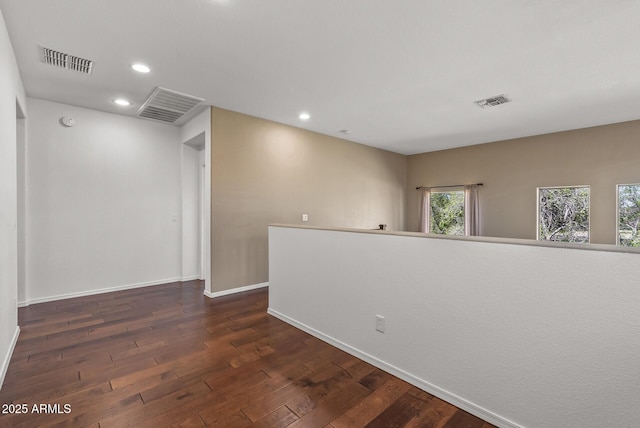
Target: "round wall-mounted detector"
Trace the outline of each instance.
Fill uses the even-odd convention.
[[[72,117],[66,116],[61,119],[63,125],[67,127],[71,127],[75,125],[75,121]]]

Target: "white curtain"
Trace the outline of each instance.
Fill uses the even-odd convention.
[[[480,231],[479,206],[478,189],[478,185],[469,185],[465,187],[465,235],[470,236],[480,236]]]
[[[429,233],[430,229],[430,188],[421,188],[419,193],[420,197],[420,216],[419,231],[425,233]]]

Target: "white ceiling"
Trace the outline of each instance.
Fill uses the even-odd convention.
[[[206,99],[205,103],[405,154],[409,154],[636,119],[640,119],[640,0],[143,0],[0,0],[0,2],[28,96],[117,113],[133,115],[157,85]],[[38,45],[94,60],[94,74],[84,75],[43,64],[39,59]],[[505,93],[512,103],[484,109],[474,105],[475,100]],[[136,60],[150,65],[152,72],[143,76],[128,68]],[[124,110],[111,102],[118,97],[126,97],[134,104]],[[302,110],[311,113],[311,120],[302,123],[297,116]],[[351,130],[346,137],[340,130]]]

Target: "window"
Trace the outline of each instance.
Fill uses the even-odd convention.
[[[575,187],[556,187],[538,188],[538,239],[542,240],[585,243],[589,242],[589,186],[577,186]]]
[[[451,235],[465,235],[464,195],[464,191],[450,191],[442,192],[432,191],[430,197],[430,226],[429,233]]]
[[[617,185],[618,205],[617,243],[623,246],[640,247],[640,184],[633,184],[629,185]]]

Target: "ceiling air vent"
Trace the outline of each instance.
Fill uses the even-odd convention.
[[[147,99],[138,112],[136,116],[140,117],[170,123],[174,123],[193,109],[204,100],[200,98],[164,88],[157,87],[148,99]]]
[[[507,98],[504,94],[501,94],[496,96],[476,101],[475,102],[477,105],[483,108],[491,107],[510,102],[511,100]]]
[[[87,74],[91,74],[93,70],[93,61],[50,49],[45,47],[41,47],[43,62],[50,65],[75,71]]]

